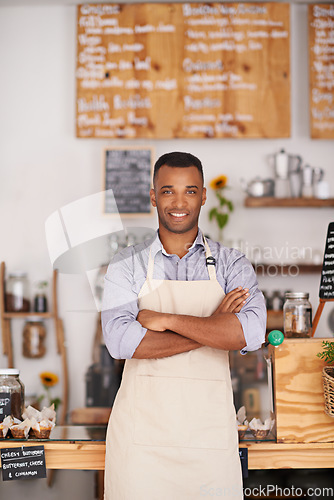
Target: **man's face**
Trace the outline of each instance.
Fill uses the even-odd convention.
[[[201,206],[205,204],[206,198],[206,190],[203,186],[201,174],[195,166],[180,168],[163,165],[159,170],[156,176],[154,188],[150,192],[151,202],[153,206],[157,208],[159,223],[170,232],[180,234],[188,232],[198,225],[198,220]]]

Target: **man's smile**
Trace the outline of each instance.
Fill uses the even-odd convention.
[[[178,221],[183,221],[188,215],[188,213],[184,212],[180,212],[172,211],[168,214],[173,220]]]

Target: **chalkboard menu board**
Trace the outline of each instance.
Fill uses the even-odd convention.
[[[2,469],[2,478],[4,481],[8,481],[35,478],[46,478],[46,467],[44,446],[22,446],[19,448],[4,448],[0,450]]]
[[[334,138],[334,4],[314,4],[309,6],[309,56],[310,78],[310,112],[311,138],[317,138],[330,139]]]
[[[321,276],[321,280],[319,294],[320,299],[334,299],[334,221],[329,224],[327,235],[324,254],[323,264]]]
[[[219,3],[121,4],[87,4],[78,6],[77,68],[76,72],[77,92],[76,127],[78,137],[87,138],[225,138],[290,137],[290,90],[289,3]]]
[[[152,214],[152,209],[149,193],[151,186],[152,169],[153,159],[153,148],[142,147],[130,148],[115,148],[104,149],[103,165],[104,171],[104,187],[105,191],[104,212],[108,214]]]

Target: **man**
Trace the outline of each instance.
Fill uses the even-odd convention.
[[[206,200],[201,160],[188,153],[173,152],[160,157],[154,167],[154,186],[150,193],[152,205],[157,208],[159,227],[158,233],[152,241],[126,249],[118,254],[110,265],[106,274],[102,321],[105,341],[111,355],[116,358],[126,358],[122,381],[113,408],[108,427],[106,449],[105,500],[193,500],[209,494],[232,499],[243,499],[236,422],[227,351],[241,349],[243,353],[259,348],[264,340],[266,320],[265,306],[252,266],[241,253],[204,238],[198,227],[199,213]]]

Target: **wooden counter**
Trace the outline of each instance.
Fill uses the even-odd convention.
[[[240,448],[248,448],[249,469],[312,468],[334,468],[334,443],[299,443],[294,444],[267,442],[240,442]],[[92,470],[103,470],[105,458],[105,441],[42,441],[38,440],[18,441],[10,439],[0,440],[0,448],[28,446],[42,445],[45,447],[46,465],[48,469],[69,469]]]
[[[297,469],[334,468],[334,419],[327,416],[324,412],[323,392],[321,378],[322,362],[316,355],[321,349],[322,339],[286,339],[282,345],[271,349],[273,364],[273,378],[275,391],[276,425],[277,441],[241,441],[240,448],[248,448],[249,469],[259,470],[289,468]],[[45,446],[46,466],[50,469],[104,470],[105,457],[105,436],[106,426],[91,426],[77,425],[75,426],[56,426],[51,433],[50,440],[16,440],[10,439],[0,440],[0,448],[40,445]]]

